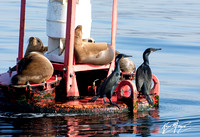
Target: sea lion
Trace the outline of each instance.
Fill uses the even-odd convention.
[[[43,45],[42,41],[38,38],[36,37],[30,37],[29,39],[29,43],[26,50],[24,57],[28,55],[29,53],[34,51],[39,52],[43,54],[48,50],[48,47]]]
[[[84,42],[82,40],[82,26],[80,25],[78,25],[75,30],[74,48],[75,53],[76,63],[92,64],[95,65],[104,65],[108,64],[113,60],[114,54],[113,50],[112,50],[111,46],[110,46],[106,43],[102,43]]]
[[[122,57],[120,61],[119,60],[120,69],[122,72],[126,72],[133,73],[136,71],[135,64],[132,62],[133,61],[128,58]],[[116,55],[121,54],[117,51],[115,51],[115,56],[118,56]]]
[[[43,54],[43,56],[45,52],[48,51],[48,47],[43,45],[43,43],[39,38],[35,37],[30,37],[29,39],[29,43],[26,50],[24,57],[25,57],[31,52],[35,51]],[[16,71],[16,64],[14,67],[10,68],[9,68],[8,72]]]
[[[90,37],[91,38],[86,39],[82,39],[83,42],[86,42],[95,43],[95,40],[94,39]]]
[[[43,54],[43,50],[39,50],[39,52],[32,52],[31,49],[34,49],[35,46],[42,43],[41,41],[34,37],[32,37],[29,39],[29,43],[25,57],[21,60],[19,61],[18,66],[18,73],[14,76],[11,79],[11,84],[15,85],[22,84],[26,84],[27,82],[32,83],[40,83],[49,79],[52,75],[54,70],[53,71],[53,67],[51,63]]]
[[[65,49],[65,39],[61,39],[62,43],[63,43],[62,46],[59,47],[59,54],[58,55],[60,56],[64,53]],[[95,43],[95,40],[93,38],[89,38],[87,39],[82,39],[83,42],[86,42]],[[60,45],[61,45],[61,44],[60,43]]]

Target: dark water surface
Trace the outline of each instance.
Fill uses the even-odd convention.
[[[120,114],[98,115],[87,116],[52,114],[14,114],[3,112],[0,115],[0,135],[7,136],[29,135],[40,136],[120,136],[124,137],[135,136],[187,136],[199,137],[200,135],[200,50],[200,1],[194,0],[146,0],[142,1],[136,0],[119,0],[118,26],[117,35],[117,49],[122,52],[133,55],[132,59],[135,63],[137,67],[142,63],[142,53],[147,47],[161,48],[163,49],[150,55],[150,63],[153,73],[160,79],[160,108],[157,110],[153,110],[146,112],[141,112],[136,115],[132,116],[128,114]],[[18,50],[19,10],[20,3],[19,0],[11,0],[7,1],[0,1],[0,73],[7,71],[9,66],[15,65]],[[33,1],[27,0],[25,46],[30,36],[38,36],[47,46],[46,25],[47,0],[35,0]],[[92,12],[93,19],[91,36],[97,41],[102,41],[110,43],[111,13],[112,0],[91,0],[93,14]]]

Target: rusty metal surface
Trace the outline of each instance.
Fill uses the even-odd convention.
[[[114,93],[113,97],[111,98],[113,102],[119,104],[120,110],[115,106],[110,106],[109,103],[104,104],[104,102],[102,98],[97,99],[95,102],[87,102],[94,96],[81,96],[77,98],[73,98],[71,99],[67,98],[61,102],[56,102],[55,98],[56,98],[55,88],[56,86],[60,87],[63,84],[60,84],[61,77],[54,78],[54,76],[47,82],[46,87],[44,83],[36,84],[28,85],[30,86],[24,85],[12,86],[8,84],[10,78],[9,73],[0,74],[0,94],[1,92],[0,101],[0,105],[7,109],[9,106],[13,112],[17,108],[21,108],[15,111],[38,112],[64,113],[83,114],[87,114],[110,113],[118,113],[130,111],[134,113],[145,110],[149,109],[150,107],[144,96],[139,94],[138,93],[134,83],[132,80],[121,80],[119,84]],[[154,76],[153,80],[155,85],[151,91],[151,96],[153,99],[155,104],[154,108],[159,106],[159,83],[158,79]],[[109,101],[106,97],[106,101],[109,102]],[[14,72],[12,75],[16,73]]]

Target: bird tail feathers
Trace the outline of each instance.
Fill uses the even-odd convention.
[[[94,96],[93,98],[88,101],[88,102],[92,102],[96,101],[99,97],[100,96]]]

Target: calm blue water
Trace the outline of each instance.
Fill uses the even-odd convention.
[[[133,55],[132,59],[135,63],[137,67],[142,63],[142,53],[147,47],[161,48],[163,49],[150,55],[150,63],[153,73],[160,79],[160,109],[147,112],[142,112],[135,116],[131,116],[127,114],[112,114],[106,115],[84,116],[53,114],[9,114],[5,112],[1,112],[0,119],[0,135],[9,136],[27,135],[42,136],[118,136],[122,137],[137,136],[187,136],[199,137],[200,135],[200,50],[200,1],[194,0],[146,0],[142,1],[136,0],[119,0],[118,26],[117,35],[117,49],[122,52]],[[7,71],[9,66],[15,65],[17,55],[19,27],[19,8],[20,4],[18,0],[10,0],[8,1],[0,1],[0,73]],[[47,0],[42,1],[38,0],[31,1],[27,0],[25,46],[30,36],[38,36],[47,46],[46,23]],[[112,0],[91,0],[93,14],[92,12],[93,19],[91,36],[97,41],[102,41],[110,43],[111,11]]]

